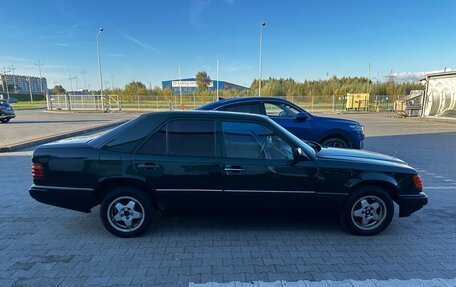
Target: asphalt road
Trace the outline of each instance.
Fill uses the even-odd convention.
[[[0,154],[1,177],[0,228],[0,286],[85,285],[129,285],[186,286],[191,282],[212,286],[209,282],[258,281],[273,282],[277,280],[314,282],[318,285],[320,280],[335,280],[337,286],[348,286],[344,280],[428,279],[445,284],[435,278],[456,279],[456,124],[412,120],[407,122],[378,115],[355,115],[367,128],[366,148],[389,154],[395,153],[420,171],[430,200],[430,204],[407,219],[395,217],[387,230],[376,237],[360,237],[351,235],[342,230],[337,222],[326,218],[274,217],[179,217],[158,219],[147,234],[139,238],[127,239],[116,238],[103,229],[96,207],[90,215],[40,204],[29,197],[27,189],[31,184],[30,151]]]

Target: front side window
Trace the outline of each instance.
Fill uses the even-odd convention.
[[[276,159],[290,160],[293,158],[292,147],[278,135],[268,128],[260,124],[252,123],[230,122],[222,122],[222,128],[226,157],[231,158],[260,159]]]
[[[300,111],[295,108],[289,105],[282,103],[271,103],[268,102],[264,103],[266,114],[267,115],[271,117],[294,118]]]
[[[245,104],[233,105],[225,107],[223,107],[219,110],[225,111],[236,112],[244,113],[259,114],[261,113],[260,108],[260,104],[256,103],[253,103],[249,104]]]
[[[158,131],[154,133],[140,149],[139,153],[145,154],[164,155],[187,156],[212,157],[216,156],[216,143],[215,122],[210,120],[172,120]]]

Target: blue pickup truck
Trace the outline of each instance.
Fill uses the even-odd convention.
[[[249,97],[243,98],[222,99],[218,101],[209,103],[197,108],[197,110],[209,110],[226,111],[266,115],[299,138],[306,141],[316,142],[320,144],[324,147],[330,147],[364,149],[364,126],[358,122],[344,119],[316,116],[309,113],[300,107],[284,99],[271,97]]]

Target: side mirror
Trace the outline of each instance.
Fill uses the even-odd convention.
[[[299,147],[293,149],[293,159],[290,161],[290,165],[293,165],[299,162],[300,161],[305,160],[307,158],[303,153],[301,148]]]
[[[295,120],[299,122],[304,121],[310,118],[309,114],[306,112],[301,112],[297,114],[296,113]]]

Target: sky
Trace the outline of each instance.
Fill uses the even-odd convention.
[[[99,89],[96,36],[100,27],[105,28],[100,37],[100,44],[103,76],[107,86],[122,87],[133,79],[155,87],[164,80],[177,79],[179,66],[182,78],[192,77],[200,70],[206,71],[212,79],[216,79],[216,61],[219,60],[219,79],[247,86],[258,76],[259,58],[259,39],[261,23],[266,23],[263,33],[263,77],[291,77],[298,81],[324,79],[328,76],[367,76],[370,62],[372,80],[385,80],[392,70],[399,80],[416,80],[426,72],[454,68],[456,64],[456,37],[454,36],[456,1],[387,0],[377,1],[356,0],[350,1],[265,0],[261,1],[246,0],[90,1],[50,0],[36,1],[16,0],[1,2],[2,16],[0,26],[0,68],[14,65],[16,74],[38,75],[37,61],[43,62],[42,72],[50,87],[60,84],[69,90],[70,84],[69,76],[78,77],[78,88],[84,87],[82,71],[87,71],[86,84],[89,89]]]

